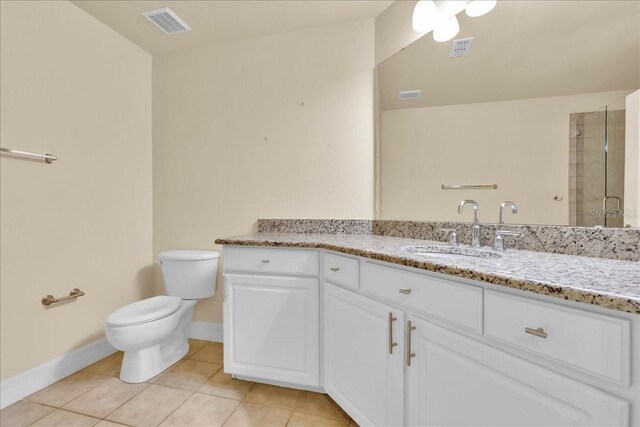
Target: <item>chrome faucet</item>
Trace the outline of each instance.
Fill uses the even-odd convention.
[[[458,239],[457,230],[454,228],[443,228],[439,230],[449,235],[449,244],[452,246],[458,246]]]
[[[506,250],[506,246],[503,235],[504,236],[520,236],[520,233],[511,231],[509,230],[496,230],[495,237],[494,248],[495,250],[504,251]]]
[[[500,207],[499,216],[499,224],[504,224],[504,216],[503,212],[505,207],[510,207],[512,211],[513,214],[517,214],[518,210],[516,205],[514,202],[510,201],[506,201],[501,203]]]
[[[481,232],[481,226],[479,222],[478,215],[478,211],[479,207],[478,203],[474,200],[462,200],[458,207],[458,213],[462,214],[465,205],[470,204],[474,210],[474,214],[472,230],[472,241],[471,246],[477,248],[481,246],[480,238]]]

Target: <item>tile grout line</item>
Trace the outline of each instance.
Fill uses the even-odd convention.
[[[238,402],[238,404],[234,410],[228,415],[226,419],[222,422],[221,427],[224,427],[229,420],[236,412],[240,407],[243,402],[242,400],[236,402]]]
[[[322,417],[334,420],[344,420],[349,421],[349,418],[344,418],[333,417],[325,415],[321,415],[313,413],[303,410],[297,409],[297,406],[306,391],[303,390],[299,396],[296,402],[292,411],[297,412],[304,414]],[[338,407],[348,417],[348,414],[332,400],[328,394],[326,393],[308,392],[325,396],[329,399],[329,403],[333,406]]]
[[[115,412],[127,403],[143,392],[145,390],[151,386],[151,384],[145,383],[143,383],[147,385],[145,387],[133,396],[128,399],[112,411],[110,412],[104,417],[101,419],[105,420],[110,421],[106,418]],[[129,424],[123,423],[119,423],[121,424],[129,426]],[[118,378],[119,381],[123,381],[121,380]]]
[[[242,403],[247,403],[269,407],[289,411],[289,416],[287,420],[288,425],[294,412],[315,416],[331,420],[344,421],[349,422],[350,419],[328,416],[297,409],[297,405],[304,395],[303,389],[296,399],[291,409],[264,403],[256,403],[243,400],[258,383],[253,382],[250,388],[242,399],[238,400],[224,396],[212,395],[205,393],[199,393],[199,387],[196,391],[182,389],[182,388],[167,386],[159,384],[145,383],[147,386],[134,395],[103,417],[98,417],[94,415],[80,412],[62,407],[59,407],[38,402],[34,402],[55,410],[34,421],[32,425],[59,409],[65,411],[99,420],[106,420],[112,414],[152,385],[170,388],[175,390],[186,391],[192,393],[183,402],[160,421],[160,424],[181,407],[195,394],[201,394],[234,401],[238,402],[238,405],[225,420],[223,426],[238,409]],[[90,389],[68,402],[63,405],[65,405],[73,401],[87,393],[104,382]],[[220,368],[205,380],[202,385],[203,385],[220,371]],[[118,421],[119,424],[130,426],[130,425]]]
[[[98,423],[104,419],[102,418],[101,418],[78,412],[62,408],[63,407],[55,407],[47,405],[44,405],[54,409],[54,411],[52,411],[40,418],[36,420],[27,426],[31,426],[38,422],[39,421],[52,414],[56,411],[59,410],[72,413],[74,414],[96,419],[97,421],[94,425]]]
[[[238,406],[236,406],[236,407],[222,424],[222,427],[224,427],[231,418],[238,410],[242,404],[245,400],[244,399],[251,391],[255,387],[256,383],[254,382],[244,395],[239,401]],[[222,368],[224,373],[224,365]]]
[[[31,394],[20,400],[26,400],[32,402],[39,403],[51,407],[53,407],[61,410],[63,406],[75,400],[81,396],[87,393],[110,379],[112,377],[104,375],[100,375],[107,377],[105,380],[91,387],[77,396],[65,402],[60,406],[56,406],[29,399],[27,399],[40,391],[40,390]],[[74,373],[57,381],[49,386],[54,385],[70,377],[76,373]],[[94,375],[98,375],[100,374],[92,374]],[[76,372],[82,372],[78,371]]]
[[[316,417],[322,418],[326,420],[339,421],[343,421],[349,423],[347,424],[351,424],[351,420],[346,418],[338,418],[330,417],[325,415],[321,415],[303,411],[297,410],[293,410],[292,413],[297,413],[306,415],[310,415]]]
[[[288,418],[286,424],[285,422],[285,427],[289,425],[295,409],[300,401],[304,393],[305,392],[301,391],[295,401],[291,410]]]
[[[124,402],[115,409],[107,414],[105,417],[96,417],[98,416],[83,413],[65,408],[63,406],[67,405],[83,396],[99,386],[110,380],[108,379],[114,378],[123,383],[128,384],[123,381],[119,378],[119,372],[117,376],[113,375],[113,376],[92,388],[84,392],[62,406],[56,408],[81,415],[88,416],[93,418],[97,418],[101,420],[106,420],[106,418],[122,406],[131,400],[138,395],[147,388],[151,385],[147,383],[143,383],[148,385],[133,396]]]
[[[325,415],[322,415],[303,410],[295,409],[291,411],[309,415],[316,416],[333,420],[349,421],[349,419],[347,418],[342,418]]]
[[[88,389],[75,397],[61,404],[61,406],[57,406],[33,400],[29,400],[27,396],[20,401],[34,403],[54,409],[52,411],[33,421],[29,426],[31,426],[46,417],[58,410],[64,411],[99,420],[96,424],[103,420],[108,421],[107,418],[116,411],[141,393],[155,383],[143,382],[146,386],[106,415],[104,417],[100,417],[70,409],[63,407],[85,395],[106,382],[113,377],[124,383],[119,377],[119,371],[112,374],[96,371],[90,368],[93,364],[88,366],[57,381],[52,385],[64,380],[72,375],[83,371],[89,374],[107,377],[101,382]],[[162,422],[196,393],[199,389],[204,384],[223,368],[222,364],[206,361],[197,360],[193,359],[198,362],[213,364],[221,366],[212,375],[208,377],[196,391],[187,390],[177,387],[167,386],[160,384],[156,385],[183,391],[191,392],[191,395],[166,417],[160,422]],[[156,377],[161,376],[169,370],[179,365],[188,360],[197,353],[204,349],[205,345],[189,357],[186,357],[175,363]],[[97,363],[108,358],[113,355],[109,355],[95,362]],[[132,427],[125,423],[117,422],[120,424]]]
[[[293,415],[293,414],[294,411],[292,409],[289,413],[289,415],[286,422],[285,423],[285,427],[287,427],[289,424]]]
[[[60,410],[96,419],[100,421],[103,420],[110,421],[105,419],[106,418],[126,403],[142,392],[145,389],[143,389],[132,397],[127,400],[121,405],[119,406],[104,417],[100,417],[90,414],[84,413],[74,410],[62,407],[58,407],[46,404],[38,403],[40,402],[34,402],[41,405],[49,407],[55,410],[45,415],[45,417],[58,410]],[[43,417],[28,425],[30,426],[40,420],[44,417]],[[133,427],[125,423],[119,423],[128,426]],[[78,396],[78,398],[85,394],[84,392],[82,395]],[[72,402],[76,399],[74,399],[68,403]],[[33,402],[32,400],[28,402]]]
[[[85,372],[103,378],[103,380],[75,397],[57,406],[36,401],[23,399],[25,401],[36,403],[54,410],[34,421],[32,425],[59,409],[71,413],[96,419],[98,424],[102,419],[108,421],[108,417],[145,391],[152,385],[187,392],[188,396],[173,410],[162,419],[158,425],[164,422],[196,394],[216,397],[237,402],[237,406],[225,419],[221,425],[225,425],[242,404],[246,403],[288,411],[289,412],[286,424],[290,423],[295,412],[318,417],[329,420],[344,421],[350,422],[348,418],[315,413],[296,409],[305,395],[305,391],[300,389],[290,408],[262,402],[252,402],[245,400],[259,383],[241,380],[237,381],[252,383],[245,394],[239,399],[227,396],[200,392],[201,388],[219,372],[224,372],[224,364],[209,360],[200,360],[193,358],[206,349],[206,344],[190,356],[182,359],[157,376],[158,380],[169,371],[176,368],[189,360],[210,365],[218,365],[217,369],[204,379],[195,390],[182,388],[178,386],[144,382],[145,387],[130,397],[104,416],[98,416],[63,407],[89,393],[112,378],[124,383],[119,377],[119,372],[112,373],[111,375],[85,368]],[[288,387],[272,386],[283,389],[296,390]],[[128,424],[117,421],[116,422],[124,425]]]
[[[168,414],[157,424],[153,427],[156,427],[160,425],[167,419],[182,406],[196,393],[194,392],[192,392],[185,400],[172,411]]]
[[[181,407],[192,397],[197,393],[199,389],[221,369],[222,369],[222,364],[221,367],[216,370],[213,374],[205,379],[205,380],[195,391],[187,390],[176,387],[165,386],[161,384],[152,384],[162,387],[166,387],[170,388],[185,391],[192,393],[179,405],[158,423],[157,426],[161,425],[161,424]],[[190,359],[191,358],[184,358],[180,363]],[[178,365],[179,364],[174,364],[171,368]],[[205,362],[208,363],[215,364],[210,362]],[[167,369],[165,372],[169,370]]]
[[[54,412],[55,412],[55,410],[60,409],[47,405],[43,405],[52,408],[54,408],[54,410],[48,413],[37,419],[28,425],[28,426],[26,427],[31,426]]]

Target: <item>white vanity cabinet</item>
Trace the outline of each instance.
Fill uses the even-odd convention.
[[[225,250],[224,297],[224,371],[241,376],[259,378],[272,381],[315,387],[320,386],[320,331],[318,263],[318,253],[305,251],[281,251],[265,249],[233,248]],[[243,268],[242,262],[247,262],[246,272],[240,272]],[[300,274],[316,275],[316,277],[304,277]]]
[[[578,381],[570,379],[506,353],[480,342],[410,315],[408,320],[416,327],[411,332],[411,351],[416,353],[407,369],[407,425],[414,426],[581,426],[625,426],[629,424],[629,403]]]
[[[634,426],[640,424],[640,317],[460,278],[326,251],[261,248],[230,247],[224,258],[225,296],[225,372],[300,388],[317,387],[330,395],[359,425],[376,426]]]
[[[371,299],[328,283],[324,283],[324,328],[323,332],[324,360],[324,389],[359,425],[392,426],[400,426],[404,424],[404,338],[403,333],[404,313],[396,308],[377,302]]]

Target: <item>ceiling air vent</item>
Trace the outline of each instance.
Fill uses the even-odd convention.
[[[412,100],[419,99],[421,96],[421,90],[412,90],[408,91],[403,91],[399,92],[399,96],[398,99],[401,100]]]
[[[454,40],[450,49],[448,57],[459,57],[468,54],[471,47],[472,42],[475,38],[471,37],[462,39]]]
[[[166,34],[172,34],[191,31],[190,27],[168,7],[165,7],[160,9],[145,12],[142,14]]]

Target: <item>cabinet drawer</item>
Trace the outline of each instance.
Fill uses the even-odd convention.
[[[226,245],[223,250],[223,266],[225,270],[267,273],[319,276],[319,253],[316,251],[305,251],[282,249],[260,248],[228,247]]]
[[[359,264],[358,260],[344,256],[327,253],[323,254],[323,265],[324,279],[332,283],[356,289],[358,288],[358,276]]]
[[[630,322],[627,320],[570,308],[493,291],[486,291],[485,300],[485,335],[497,339],[588,372],[627,386],[630,379]]]
[[[470,285],[462,284],[452,281],[365,262],[362,273],[362,289],[375,295],[410,307],[468,328],[477,332],[482,332],[483,288]]]

